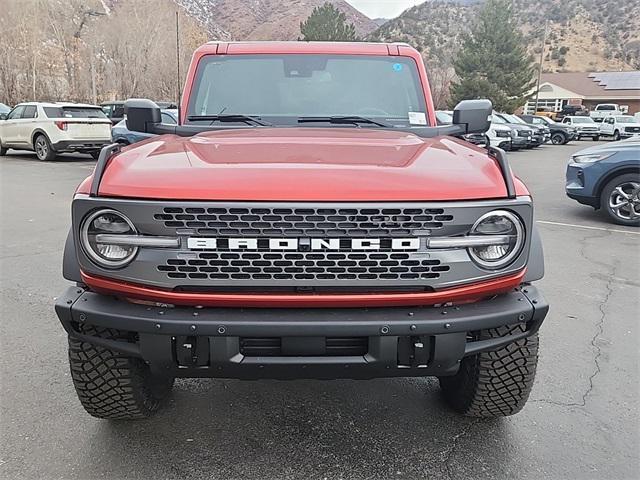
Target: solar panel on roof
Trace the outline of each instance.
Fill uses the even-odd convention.
[[[640,90],[640,71],[629,71],[625,72],[610,72],[590,73],[589,76],[591,78],[606,90]]]

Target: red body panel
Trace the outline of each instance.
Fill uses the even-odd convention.
[[[505,197],[506,189],[500,170],[494,160],[483,150],[449,137],[422,139],[412,134],[372,129],[342,128],[262,128],[211,132],[188,138],[165,136],[152,139],[124,151],[111,160],[100,184],[100,194],[109,197],[126,197],[185,200],[279,201],[414,201],[483,199]],[[519,184],[519,194],[526,195],[526,190]]]
[[[222,307],[300,308],[307,307],[315,308],[412,306],[442,304],[447,302],[460,303],[473,302],[494,294],[503,293],[519,285],[524,277],[525,269],[517,274],[474,284],[457,287],[436,292],[418,293],[394,293],[298,295],[268,294],[239,294],[187,293],[162,290],[95,277],[82,273],[83,281],[95,291],[99,293],[119,295],[130,298],[179,305]]]

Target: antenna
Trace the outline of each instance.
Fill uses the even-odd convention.
[[[538,111],[539,97],[540,84],[542,71],[543,67],[543,59],[546,42],[548,24],[548,20],[546,20],[544,30],[540,57],[540,61],[538,69],[537,83],[536,88],[536,93],[534,110],[533,114],[536,115]]]
[[[180,11],[176,10],[176,59],[177,75],[176,92],[178,111],[178,126],[181,122],[181,86],[180,63],[180,52],[179,19],[179,12]]]

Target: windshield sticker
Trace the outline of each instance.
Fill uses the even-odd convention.
[[[408,116],[410,124],[415,125],[427,125],[426,113],[422,112],[408,112]]]
[[[396,63],[394,64],[393,65],[393,70],[397,72],[398,72],[402,71],[403,67],[404,66],[400,63]]]

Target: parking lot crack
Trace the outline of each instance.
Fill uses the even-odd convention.
[[[450,480],[454,479],[451,468],[451,465],[453,458],[461,439],[469,434],[470,432],[482,419],[478,419],[471,421],[458,433],[450,440],[450,444],[448,448],[444,450],[439,454],[443,459],[444,470],[447,478]]]

